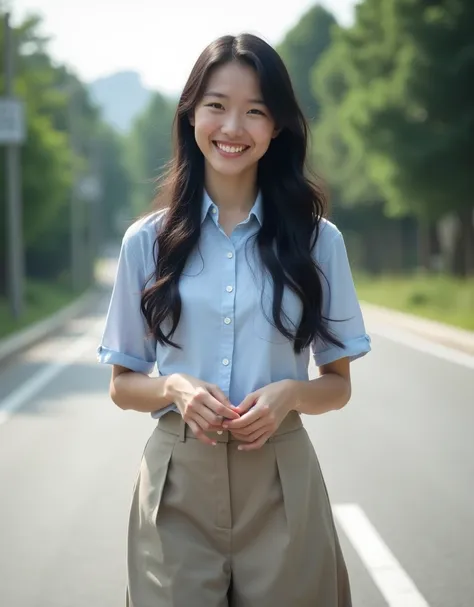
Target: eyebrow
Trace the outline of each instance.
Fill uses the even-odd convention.
[[[203,96],[206,97],[215,97],[225,99],[229,99],[229,97],[225,94],[213,91],[206,91]],[[253,103],[262,105],[266,105],[264,101],[262,99],[258,98],[253,98],[248,100],[249,103]]]

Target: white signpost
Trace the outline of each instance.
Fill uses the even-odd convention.
[[[0,145],[20,144],[24,143],[26,137],[25,118],[24,104],[19,100],[9,97],[0,97]]]
[[[5,156],[6,162],[5,170],[6,178],[6,224],[8,289],[10,306],[13,318],[20,318],[23,312],[24,302],[24,253],[22,219],[21,146],[25,140],[26,130],[24,104],[14,96],[15,57],[16,53],[13,31],[10,25],[10,14],[6,13],[4,17],[4,96],[0,96],[0,145],[7,147]]]

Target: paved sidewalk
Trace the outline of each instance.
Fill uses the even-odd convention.
[[[91,288],[76,300],[72,303],[48,317],[0,340],[0,365],[41,341],[58,330],[72,319],[84,313],[98,302],[101,296],[102,291],[99,285]]]
[[[424,318],[419,316],[408,314],[371,304],[362,301],[362,307],[365,318],[368,324],[372,321],[386,324],[392,327],[397,327],[415,334],[435,343],[459,350],[466,353],[474,355],[474,331],[469,331]]]
[[[90,306],[95,304],[104,293],[112,287],[116,268],[116,258],[112,255],[105,257],[98,263],[96,272],[97,286],[92,288],[76,301],[50,317],[42,321],[0,341],[0,364],[48,336],[74,317],[78,316],[86,311]],[[467,331],[438,322],[367,303],[361,302],[366,323],[380,323],[405,330],[438,344],[450,347],[469,354],[474,355],[474,331]]]

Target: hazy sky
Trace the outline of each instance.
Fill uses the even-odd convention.
[[[237,0],[233,1],[199,0],[12,0],[15,21],[31,10],[45,16],[44,32],[52,36],[50,51],[55,58],[73,67],[81,78],[87,81],[125,68],[140,71],[147,86],[167,92],[175,92],[181,89],[192,66],[201,50],[213,39],[223,34],[247,31],[260,35],[272,44],[278,43],[309,7],[316,3],[312,0]],[[351,21],[354,0],[324,0],[320,2],[332,11],[340,22],[346,24]]]

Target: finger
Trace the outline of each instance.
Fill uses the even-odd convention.
[[[228,406],[224,405],[209,392],[203,396],[202,402],[217,416],[231,420],[235,419],[239,419],[240,416],[231,405]]]
[[[234,431],[234,432],[231,433],[233,438],[237,441],[242,442],[248,442],[247,440],[247,436]]]
[[[261,417],[262,413],[258,408],[254,408],[240,417],[240,418],[228,421],[224,420],[223,424],[223,428],[231,430],[236,429],[241,429],[253,423]]]
[[[238,450],[243,451],[249,451],[258,449],[262,447],[272,435],[266,431],[262,434],[251,443],[245,443],[238,446]]]
[[[201,417],[196,414],[195,419],[194,419],[187,421],[187,423],[196,438],[206,445],[210,445],[214,446],[218,443],[206,435],[203,429],[196,420],[197,418]],[[200,419],[204,422],[206,421],[203,418]]]
[[[262,436],[262,434],[269,431],[267,427],[263,428],[256,430],[250,434],[239,433],[235,431],[231,433],[234,438],[239,441],[247,443],[250,443],[255,441]]]
[[[209,429],[213,428],[218,429],[222,429],[223,418],[220,414],[219,416],[204,403],[198,408],[196,408],[196,412],[202,417],[203,417],[210,426]]]
[[[192,418],[204,432],[208,433],[210,432],[214,432],[218,430],[222,430],[222,424],[216,425],[209,422],[203,415],[203,413],[206,408],[204,407],[197,409],[193,413]]]
[[[254,406],[258,398],[258,392],[253,392],[246,396],[242,402],[236,407],[236,411],[241,415],[245,413],[253,406]]]
[[[236,431],[245,436],[249,436],[255,432],[267,428],[268,430],[268,421],[264,418],[258,418],[257,420],[244,427],[236,429]]]
[[[210,394],[216,398],[221,404],[233,410],[234,408],[232,404],[228,398],[221,389],[217,386],[213,384],[209,384],[207,387]]]

